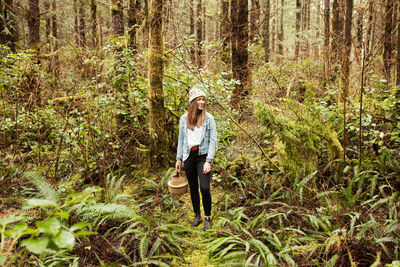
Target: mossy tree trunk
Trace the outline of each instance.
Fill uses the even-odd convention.
[[[266,0],[265,7],[265,13],[264,32],[264,40],[265,58],[265,62],[268,63],[270,59],[270,15],[271,11],[270,6],[270,0]]]
[[[166,166],[168,159],[167,155],[168,147],[168,138],[165,129],[165,113],[164,104],[163,81],[163,48],[162,27],[163,5],[163,0],[152,0],[150,5],[149,22],[150,33],[149,44],[149,55],[148,59],[149,63],[148,69],[149,87],[149,108],[150,112],[149,117],[149,134],[150,138],[149,157],[149,165],[153,168],[160,168]]]
[[[324,64],[325,82],[328,82],[329,78],[330,66],[330,45],[329,47],[330,39],[330,0],[324,0]]]
[[[384,47],[383,60],[384,66],[383,70],[385,78],[389,84],[390,81],[391,75],[391,70],[392,50],[393,52],[392,43],[392,32],[393,24],[392,26],[393,6],[393,0],[386,0],[385,9],[385,28],[383,38],[384,43]]]
[[[28,18],[29,38],[29,44],[30,48],[34,49],[38,49],[40,45],[40,15],[39,0],[29,0],[29,11]]]
[[[112,33],[117,36],[123,35],[124,33],[124,26],[123,7],[123,0],[112,0],[111,3],[111,7],[112,27]]]
[[[86,16],[85,5],[85,1],[81,0],[80,2],[79,13],[79,33],[80,45],[81,47],[85,47],[87,45],[86,34]]]
[[[199,69],[202,65],[202,46],[203,36],[202,17],[202,0],[197,0],[196,17],[196,57],[195,59],[196,65]]]
[[[137,49],[137,42],[136,37],[137,29],[138,29],[141,22],[140,16],[141,2],[138,0],[131,0],[129,1],[128,20],[128,31],[130,38],[129,42],[129,46],[133,49]]]
[[[296,34],[295,49],[294,56],[295,54],[295,59],[298,59],[299,55],[300,43],[300,33],[301,19],[301,15],[302,5],[301,0],[296,0],[296,25],[295,23]]]
[[[97,4],[95,0],[91,0],[90,3],[91,15],[92,25],[91,23],[91,28],[92,34],[91,32],[92,38],[92,45],[95,49],[96,48],[99,46],[99,38],[97,28],[98,30],[97,13]]]
[[[230,105],[237,110],[241,110],[244,106],[244,101],[250,90],[250,70],[248,64],[248,1],[243,1],[233,0],[231,5],[232,33],[232,66],[233,78],[240,81],[240,84],[237,84],[232,94]]]
[[[230,63],[229,49],[230,33],[229,29],[230,25],[229,18],[229,0],[221,0],[221,12],[220,37],[223,41],[223,46],[221,50],[221,60],[227,65],[231,64]]]
[[[14,10],[14,0],[5,0],[0,2],[0,44],[6,45],[15,53],[16,43],[18,39],[17,21]]]

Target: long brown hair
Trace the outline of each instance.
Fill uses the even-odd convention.
[[[194,130],[194,128],[195,126],[200,127],[203,123],[205,121],[206,115],[206,105],[203,110],[200,110],[199,111],[197,102],[199,98],[197,98],[190,102],[190,103],[188,111],[187,120],[187,124],[189,129]]]

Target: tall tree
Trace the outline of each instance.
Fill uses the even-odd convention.
[[[301,0],[296,0],[296,21],[295,28],[296,32],[295,49],[295,59],[298,59],[299,55],[300,43],[300,32],[302,9]]]
[[[383,38],[384,46],[383,58],[384,66],[383,70],[385,78],[389,84],[391,78],[391,70],[392,50],[393,52],[392,43],[392,33],[393,27],[392,23],[393,11],[393,0],[386,0],[385,7],[385,26]]]
[[[29,46],[33,49],[39,49],[40,43],[40,15],[39,0],[29,0],[28,22],[29,36]]]
[[[131,48],[136,49],[136,34],[138,27],[141,23],[141,19],[140,12],[141,8],[140,1],[138,0],[130,0],[129,2],[128,17],[128,31],[130,38],[129,44]]]
[[[149,90],[149,134],[150,138],[149,155],[149,162],[151,167],[165,167],[167,163],[168,139],[165,129],[165,116],[163,85],[163,48],[162,27],[163,5],[163,0],[151,0],[149,18],[149,28],[150,32],[149,39],[149,53],[148,60],[149,64],[148,68]]]
[[[397,32],[397,57],[396,66],[397,70],[396,77],[396,85],[399,86],[400,84],[400,27],[398,27]],[[398,10],[396,19],[397,25],[400,25],[400,10]],[[397,99],[398,98],[400,98],[400,92],[399,88],[396,92]],[[400,5],[398,5],[398,9],[400,9]]]
[[[221,59],[227,66],[229,63],[229,49],[230,33],[229,29],[230,25],[229,18],[229,0],[221,0],[221,16],[220,33],[220,37],[223,41],[221,52]]]
[[[58,31],[57,14],[57,7],[56,0],[53,0],[52,3],[52,14],[51,18],[52,24],[52,32],[53,46],[54,50],[57,50],[58,48]]]
[[[283,50],[284,32],[284,19],[283,21],[284,15],[284,0],[281,0],[280,17],[280,27],[278,35],[278,53],[281,55],[283,55]]]
[[[264,21],[265,19],[264,26],[264,40],[265,58],[265,62],[267,62],[268,63],[270,59],[270,12],[270,0],[266,0],[265,7],[265,16]]]
[[[91,29],[92,43],[93,47],[97,48],[99,45],[98,27],[97,16],[97,5],[95,0],[90,0],[91,19]]]
[[[333,69],[332,73],[334,77],[331,78],[335,79],[338,72],[339,61],[342,57],[343,32],[344,28],[344,23],[343,0],[333,0],[332,9],[332,29],[331,50],[331,54],[330,52],[331,58],[331,65],[333,65]]]
[[[45,0],[44,3],[44,8],[46,13],[45,22],[45,31],[46,41],[50,46],[50,42],[51,24],[51,14],[50,16],[51,11],[50,6],[51,8],[50,1],[51,0]]]
[[[7,45],[14,52],[16,47],[16,42],[18,39],[18,35],[17,22],[14,9],[14,0],[6,0],[2,1],[0,0],[0,44]]]
[[[87,43],[86,36],[86,15],[85,6],[85,2],[84,0],[80,0],[79,13],[79,35],[80,45],[81,47],[85,47]]]
[[[196,13],[196,51],[195,56],[196,54],[195,63],[196,61],[196,66],[200,68],[202,64],[202,58],[201,60],[202,52],[202,39],[203,35],[202,14],[202,0],[197,0]]]
[[[79,0],[73,0],[74,18],[74,23],[75,41],[77,46],[79,46],[81,45],[80,41],[79,30],[79,19],[78,8],[77,1]]]
[[[193,37],[195,36],[195,31],[194,10],[194,0],[189,0],[190,18],[189,35]],[[191,46],[190,47],[190,52],[192,64],[195,64],[196,62],[196,49]],[[196,46],[195,44],[194,46]]]
[[[365,46],[365,55],[367,55],[368,56],[370,52],[371,42],[373,38],[372,37],[372,30],[374,14],[374,0],[369,0],[368,7],[368,20],[366,37]]]
[[[329,44],[330,40],[330,0],[324,0],[324,65],[325,81],[327,82],[329,79],[330,53],[330,48]]]
[[[251,0],[250,19],[250,30],[249,39],[252,43],[254,41],[257,36],[258,28],[258,24],[260,13],[260,5],[259,0]]]
[[[124,33],[124,25],[123,6],[123,0],[111,0],[111,7],[112,27],[112,33],[117,36],[123,35]]]
[[[230,103],[233,108],[240,110],[244,107],[244,100],[249,93],[251,85],[250,82],[250,70],[248,64],[248,1],[232,0],[231,16],[233,25],[232,44],[232,66],[233,78],[241,82],[235,86]]]

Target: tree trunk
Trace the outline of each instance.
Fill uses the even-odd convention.
[[[232,51],[236,51],[236,53],[232,53],[232,66],[233,78],[241,83],[236,85],[233,91],[231,101],[231,106],[239,111],[243,111],[242,107],[246,110],[244,101],[247,95],[249,94],[251,85],[249,77],[250,75],[250,70],[248,64],[248,1],[232,0],[232,7],[231,11],[237,10],[235,13],[231,13],[234,32],[233,33],[234,38],[234,42],[232,42]]]
[[[131,48],[136,50],[137,48],[136,34],[138,27],[141,23],[140,12],[141,7],[140,2],[139,0],[130,0],[129,4],[128,17],[128,31],[130,38],[129,45]]]
[[[397,60],[396,65],[397,69],[396,78],[396,85],[399,86],[400,84],[400,27],[398,27],[397,32]],[[400,23],[400,10],[398,10],[397,15],[396,21],[398,26]],[[398,89],[397,88],[396,94],[397,98],[400,98],[400,90]],[[400,8],[400,5],[398,5],[398,8]]]
[[[333,81],[335,79],[339,69],[339,61],[342,57],[343,32],[344,26],[343,28],[344,23],[343,16],[344,18],[343,6],[341,0],[333,0],[332,11],[332,31],[331,54],[331,65],[333,65],[332,77]]]
[[[57,16],[57,12],[56,14],[57,9],[56,0],[53,0],[52,3],[52,11],[53,13],[51,18],[52,22],[52,28],[53,46],[54,50],[58,50],[58,29]]]
[[[149,134],[150,138],[149,157],[149,165],[153,168],[161,168],[166,166],[167,164],[168,139],[165,130],[165,113],[164,104],[163,81],[163,49],[162,26],[163,4],[163,0],[152,0],[150,6],[149,22],[150,38],[150,42],[148,74],[149,82]]]
[[[278,53],[281,55],[283,55],[283,49],[284,31],[284,24],[283,20],[284,14],[284,0],[281,0],[280,17],[280,28],[278,36],[278,41],[279,39],[278,46]]]
[[[367,32],[366,36],[366,40],[365,49],[366,49],[365,54],[367,57],[368,58],[369,56],[371,44],[372,36],[372,28],[374,13],[374,0],[370,0],[369,2],[368,9],[368,14],[369,12],[368,19]]]
[[[324,0],[324,49],[325,53],[324,57],[324,64],[325,81],[326,83],[329,79],[330,73],[330,49],[329,45],[330,41],[330,0]]]
[[[84,6],[85,1],[83,0],[80,1],[79,14],[79,33],[80,45],[81,47],[85,47],[87,43],[86,38],[86,19],[85,4]]]
[[[271,40],[271,54],[275,52],[276,50],[276,44],[277,26],[278,22],[277,15],[277,1],[279,0],[272,0],[273,8],[274,12],[271,14],[274,14],[272,20],[272,28],[271,33],[272,31]]]
[[[50,46],[51,46],[50,42],[51,26],[51,17],[50,12],[51,14],[50,4],[49,0],[45,0],[44,3],[44,8],[46,13],[45,24],[45,29],[46,43]],[[51,48],[49,46],[49,48],[51,52]]]
[[[75,41],[77,46],[80,46],[79,26],[79,17],[77,3],[78,0],[74,0],[73,3],[74,15],[74,25],[75,37]]]
[[[14,9],[14,4],[13,0],[4,0],[4,2],[0,0],[0,44],[7,45],[14,53],[16,48],[16,43],[18,39],[18,27]]]
[[[251,0],[250,19],[250,29],[249,40],[250,42],[254,42],[257,36],[258,31],[258,27],[257,27],[259,19],[260,11],[260,5],[259,0]]]
[[[301,0],[296,0],[296,22],[295,26],[296,28],[296,32],[295,51],[295,59],[297,60],[299,56],[300,42],[300,32],[301,16],[301,12],[302,8],[301,4]]]
[[[353,4],[353,0],[346,0],[345,26],[344,31],[344,40],[345,44],[344,47],[344,53],[342,62],[343,84],[343,98],[344,102],[346,102],[348,94],[349,81],[350,67],[350,61],[351,49],[352,39],[351,34],[352,20]]]
[[[202,52],[202,41],[203,33],[202,35],[203,30],[202,25],[202,0],[198,0],[197,2],[196,13],[196,45],[195,54],[196,58],[195,59],[196,65],[199,69],[202,65],[202,58],[201,60]]]
[[[96,0],[91,0],[90,4],[91,10],[91,18],[92,22],[91,27],[92,34],[91,32],[92,38],[92,44],[94,48],[97,48],[99,45],[99,41],[97,29],[98,25],[97,18],[97,5],[95,1]]]
[[[383,59],[384,67],[383,71],[385,78],[387,81],[387,83],[389,83],[391,79],[391,70],[392,50],[393,52],[392,43],[392,34],[391,36],[392,28],[393,4],[393,0],[386,0],[385,11],[385,28],[383,38],[384,44],[384,48]]]
[[[265,13],[264,32],[264,41],[265,57],[265,61],[267,64],[270,60],[270,0],[266,0],[265,7]]]
[[[118,36],[120,36],[124,34],[124,26],[123,7],[123,0],[111,0],[111,6],[112,26],[112,31],[113,35]]]
[[[220,38],[223,39],[223,46],[221,50],[221,60],[228,66],[230,62],[229,57],[229,48],[230,36],[229,29],[230,25],[229,18],[229,0],[221,0],[221,22],[220,29],[221,35],[220,33]]]
[[[149,39],[149,21],[148,23],[149,17],[149,1],[151,0],[143,0],[144,2],[144,6],[143,15],[145,26],[144,24],[143,35],[143,41],[144,45],[142,45],[146,48],[148,47]]]
[[[40,17],[39,0],[29,0],[29,9],[28,18],[29,38],[29,46],[33,49],[39,49],[40,43]]]
[[[190,16],[190,21],[189,36],[195,37],[195,31],[194,12],[194,0],[189,0]],[[195,43],[193,48],[193,45],[190,46],[190,52],[191,60],[192,64],[196,64],[196,50],[194,47],[196,46]]]
[[[364,10],[361,6],[357,11],[357,22],[356,20],[357,28],[356,33],[357,39],[356,48],[356,52],[357,58],[361,59],[361,54],[363,47],[363,32],[364,24],[363,26],[364,16]]]

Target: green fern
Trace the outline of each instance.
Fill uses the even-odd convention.
[[[47,179],[37,172],[30,171],[24,173],[23,176],[25,180],[33,184],[39,192],[43,197],[56,203],[59,201],[60,196],[58,192],[56,190],[47,180]]]

